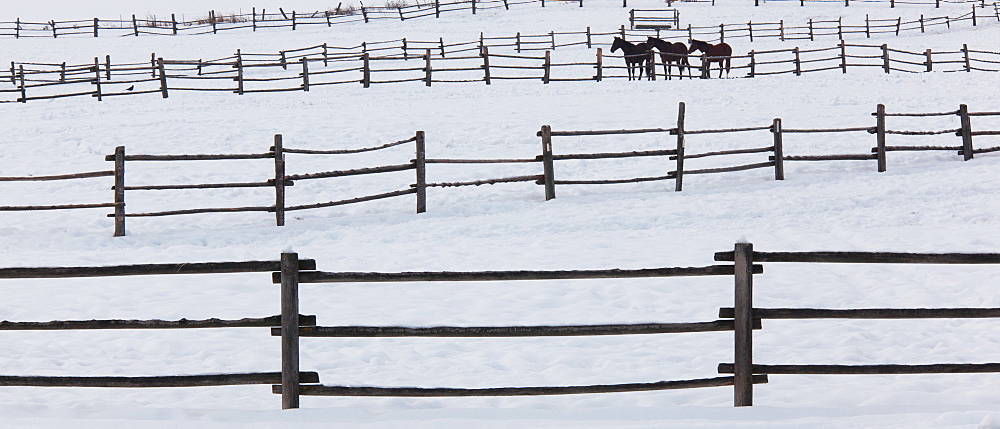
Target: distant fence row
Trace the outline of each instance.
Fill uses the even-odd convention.
[[[281,395],[283,409],[299,408],[300,396],[463,397],[476,396],[527,396],[649,391],[734,386],[734,406],[753,406],[753,384],[769,382],[769,374],[879,374],[1000,373],[1000,363],[873,364],[857,365],[827,364],[793,365],[755,364],[753,356],[753,331],[763,329],[761,319],[947,319],[1000,318],[1000,308],[870,308],[846,309],[788,308],[754,308],[753,291],[763,289],[761,284],[754,285],[756,275],[764,273],[763,263],[913,264],[1000,264],[1000,253],[755,252],[751,243],[737,243],[732,251],[716,253],[714,259],[733,263],[696,267],[539,271],[409,272],[318,272],[315,260],[299,258],[297,253],[282,253],[278,261],[262,261],[35,268],[0,268],[0,279],[59,278],[272,272],[271,283],[280,284],[280,315],[263,318],[188,320],[97,320],[34,322],[0,322],[0,330],[30,331],[120,329],[175,329],[271,327],[271,335],[281,337],[281,372],[151,376],[90,376],[76,377],[0,375],[0,386],[141,388],[271,384],[273,393]],[[713,332],[733,332],[733,363],[718,364],[719,377],[620,384],[471,388],[439,387],[383,387],[348,385],[322,385],[317,372],[301,372],[300,337],[355,338],[401,337],[438,337],[469,338],[640,335]],[[541,326],[409,327],[387,325],[373,326],[317,326],[317,317],[299,315],[300,284],[399,282],[433,282],[438,283],[546,280],[653,278],[688,277],[693,276],[731,277],[734,282],[734,307],[720,309],[718,320],[703,322]]]
[[[540,54],[521,53],[499,54],[473,42],[472,52],[447,56],[430,49],[420,50],[405,40],[378,48],[388,50],[400,50],[400,54],[364,52],[360,55],[335,53],[326,44],[275,55],[238,53],[232,57],[208,61],[153,58],[147,63],[112,64],[110,57],[84,65],[50,64],[12,64],[8,71],[0,73],[0,104],[86,96],[102,100],[106,97],[155,94],[167,99],[172,91],[236,93],[307,91],[317,87],[358,84],[366,88],[378,84],[418,83],[428,86],[437,83],[491,83],[497,80],[533,80],[542,82],[595,81],[627,78],[624,56],[605,54],[603,48],[598,48],[593,59],[580,58],[581,51],[570,52],[566,60],[558,61],[550,50]],[[886,45],[840,44],[825,48],[766,50],[731,56],[733,77],[753,77],[769,75],[838,71],[846,74],[850,68],[880,68],[885,72],[943,72],[1000,71],[1000,52],[972,49],[965,45],[958,50],[917,52],[890,48]],[[665,66],[662,73],[655,71],[649,77],[684,77],[680,71],[668,73]],[[702,56],[700,77],[709,78],[705,64],[717,57]],[[648,55],[654,64],[659,56],[652,52]],[[597,45],[588,39],[580,44]]]
[[[680,103],[676,128],[563,131],[544,125],[536,135],[541,138],[541,153],[533,158],[513,159],[477,159],[427,158],[424,132],[419,131],[411,138],[367,148],[340,150],[285,149],[281,135],[275,135],[274,144],[267,152],[247,154],[185,155],[126,155],[124,147],[119,147],[105,159],[114,163],[114,170],[50,176],[0,177],[0,182],[13,182],[91,179],[97,177],[114,177],[114,200],[103,203],[37,206],[0,206],[0,211],[27,211],[102,208],[114,208],[114,236],[125,236],[125,220],[129,217],[156,217],[208,213],[259,212],[274,213],[277,226],[285,225],[285,212],[332,207],[415,194],[417,214],[427,210],[427,188],[447,188],[512,183],[531,183],[543,186],[546,201],[555,198],[556,185],[595,185],[674,181],[674,191],[682,191],[685,176],[736,172],[757,169],[773,169],[776,181],[785,179],[784,163],[804,161],[874,161],[879,172],[886,172],[889,152],[938,151],[957,153],[966,162],[978,154],[1000,152],[1000,145],[976,148],[973,143],[974,136],[1000,136],[1000,130],[973,129],[972,117],[1000,116],[1000,112],[971,112],[965,104],[955,111],[915,113],[887,113],[883,104],[876,107],[874,124],[842,128],[785,128],[780,117],[765,125],[736,128],[693,130],[685,129],[686,106]],[[126,163],[156,161],[216,161],[269,159],[274,161],[274,176],[244,182],[126,185]],[[144,212],[126,210],[126,192],[213,189],[225,188],[274,188],[274,202],[240,207],[206,207]],[[286,205],[286,188],[298,181],[391,173],[414,171],[414,181],[401,183],[396,190],[333,201],[293,205]],[[410,143],[414,145],[414,158],[405,163],[301,174],[286,174],[286,154],[321,155],[341,155],[385,150]],[[586,180],[563,177],[556,168],[556,162],[631,158],[663,156],[675,162],[671,170],[639,177]],[[596,153],[558,153],[553,146],[553,137],[646,134],[659,133],[676,136],[676,145],[663,149]],[[814,155],[786,154],[784,138],[792,134],[866,133],[874,136],[872,149],[863,153],[841,153]],[[427,169],[430,164],[503,164],[540,165],[540,173],[449,182],[428,182]],[[765,145],[720,151],[691,152],[686,142],[691,136],[732,133],[763,133],[770,134]],[[902,130],[888,127],[889,117],[957,117],[957,127],[943,130]],[[931,137],[948,135],[959,137],[955,144],[910,146],[889,144],[888,137],[917,136]],[[765,157],[748,164],[733,162],[729,165],[697,167],[702,159],[733,160],[747,155]]]
[[[272,11],[252,9],[250,14],[219,14],[212,10],[202,17],[189,20],[184,19],[178,20],[176,14],[171,14],[169,20],[151,15],[140,17],[132,15],[130,20],[93,18],[64,21],[51,20],[43,22],[22,21],[19,17],[13,21],[0,21],[0,37],[27,38],[49,37],[53,38],[74,36],[97,37],[104,35],[119,36],[201,34],[214,34],[236,30],[296,29],[314,27],[331,27],[336,24],[393,20],[404,20],[428,17],[440,17],[442,13],[465,11],[475,15],[478,11],[502,9],[507,10],[512,6],[531,4],[546,7],[546,0],[471,0],[445,1],[435,0],[431,1],[419,1],[412,6],[403,2],[395,6],[343,6],[343,2],[333,9],[308,12],[286,11],[281,8]],[[897,5],[933,5],[938,8],[943,4],[970,4],[985,8],[989,6],[996,8],[996,2],[988,3],[984,0],[853,0],[854,3],[886,3],[893,8]],[[567,3],[584,7],[585,0],[547,0],[551,4]],[[802,7],[807,3],[831,3],[831,0],[768,0],[773,1],[797,1]],[[706,3],[710,1],[667,0],[669,5],[688,3]],[[757,7],[768,1],[754,0]],[[852,0],[842,0],[845,6],[850,6]],[[628,7],[627,0],[623,0],[622,7]]]

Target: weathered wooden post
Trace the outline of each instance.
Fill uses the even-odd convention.
[[[134,32],[134,36],[139,36],[139,34],[136,17],[133,13],[132,18],[133,28]]]
[[[161,94],[164,99],[168,98],[168,93],[167,76],[165,70],[164,62],[163,58],[157,58],[157,68],[159,72],[159,77]]]
[[[965,104],[961,104],[958,112],[961,122],[961,128],[959,132],[962,139],[964,160],[967,161],[973,158],[973,147],[972,138],[971,121],[967,105]]]
[[[870,31],[870,27],[869,16],[870,15],[866,14],[865,23],[865,30],[866,38],[870,38],[871,36]]]
[[[551,64],[550,51],[546,50],[545,53],[543,67],[543,75],[542,80],[544,84],[548,84],[550,80],[550,74]]]
[[[214,9],[213,11],[212,9],[209,14],[209,19],[212,25],[212,28],[213,34],[217,34],[217,22]]]
[[[933,71],[932,50],[928,48],[925,52],[926,60],[925,64],[926,66],[926,72],[929,72]]]
[[[784,180],[783,155],[783,143],[782,120],[779,118],[774,118],[771,131],[773,134],[773,149],[775,166],[775,180]]]
[[[257,27],[257,16],[255,7],[253,7],[252,10],[252,31],[256,33]],[[262,19],[263,17],[263,9],[262,11]]]
[[[283,136],[280,134],[275,134],[274,137],[273,151],[275,163],[275,173],[274,177],[275,195],[275,217],[277,226],[285,226],[285,169],[285,162],[283,148]]]
[[[595,79],[597,82],[601,82],[603,77],[603,63],[602,48],[597,48],[596,67],[596,72]]]
[[[309,74],[308,65],[308,61],[306,57],[301,58],[302,70],[302,76],[303,80],[302,87],[305,92],[308,92],[310,89]]]
[[[243,71],[241,50],[238,48],[236,55],[236,62],[234,66],[237,70],[237,76],[235,79],[237,82],[237,95],[244,95],[244,78]]]
[[[99,25],[99,19],[94,17],[93,22],[93,37],[97,38],[98,37]]]
[[[299,272],[299,261],[297,253],[282,253],[280,262],[281,272],[281,309],[282,387],[281,391],[282,401],[282,409],[292,409],[299,408],[300,383],[299,374],[299,306],[298,294]]]
[[[592,48],[592,43],[591,28],[588,26],[586,29],[586,40],[587,48],[590,49]],[[998,20],[1000,20],[1000,14],[998,14]]]
[[[434,4],[435,6],[435,17],[438,18],[440,17],[440,0],[435,0]]]
[[[94,61],[94,67],[95,77],[94,82],[95,88],[95,92],[94,96],[97,96],[98,101],[102,101],[102,97],[101,78],[99,58],[95,56]],[[22,89],[22,97],[24,97],[23,88]]]
[[[924,16],[922,13],[919,20],[921,33],[925,33]]]
[[[808,22],[808,26],[809,34],[810,41],[814,41],[814,35],[813,20],[811,17]]]
[[[488,47],[484,46],[482,52],[483,62],[484,76],[484,80],[487,85],[491,85],[491,75],[490,68]]]
[[[114,201],[115,205],[114,212],[114,237],[125,236],[125,146],[117,146],[113,155],[114,167]]]
[[[111,71],[112,65],[111,61],[110,56],[108,53],[105,57],[105,76],[106,80],[110,81],[112,79],[112,75]],[[152,77],[156,77],[154,72]],[[151,65],[155,67],[155,63]]]
[[[178,32],[178,24],[176,19],[175,14],[171,14],[172,34],[177,36]]]
[[[280,63],[283,69],[283,70],[287,70],[287,61],[286,52],[284,51],[279,51],[280,55]]]
[[[675,184],[675,192],[682,192],[684,165],[685,143],[685,130],[684,126],[686,110],[686,106],[684,102],[679,102],[676,132],[676,161]]]
[[[707,54],[703,53],[701,57],[701,79],[710,79],[710,67],[708,62],[708,58]]]
[[[876,114],[877,121],[876,125],[877,145],[876,149],[878,166],[878,172],[885,172],[887,168],[886,141],[886,116],[884,104],[878,104]]]
[[[426,49],[424,57],[425,63],[425,85],[429,88],[432,84],[432,72],[431,57],[431,53],[430,49]]]
[[[18,66],[19,72],[19,77],[20,79],[19,84],[19,88],[21,96],[19,101],[22,103],[26,103],[27,99],[26,92],[26,88],[24,68],[22,64]],[[100,96],[99,99],[100,101]]]
[[[752,22],[751,20],[748,24],[749,41],[752,42],[753,42],[754,38],[753,37],[753,31]]]
[[[540,132],[542,143],[542,156],[544,175],[545,199],[547,201],[555,198],[554,168],[552,148],[551,129],[550,125],[543,125]]]
[[[753,324],[752,290],[753,276],[753,245],[749,243],[736,243],[734,255],[735,283],[734,322],[735,327],[734,394],[734,407],[753,406],[752,332]]]
[[[890,64],[889,53],[886,43],[881,46],[882,51],[883,67],[885,73],[889,75],[891,67]]]
[[[157,58],[155,53],[151,53],[150,59],[150,63],[151,77],[156,79],[158,70],[157,65],[156,60]],[[110,79],[110,59],[108,55],[108,65],[109,81]]]
[[[364,88],[369,88],[370,86],[371,75],[370,70],[370,55],[366,52],[362,54],[363,68],[362,84]]]
[[[840,54],[842,73],[845,74],[847,73],[847,65],[846,46],[842,39],[839,44],[840,50]]]
[[[65,61],[60,64],[60,82],[65,82],[66,78],[66,63]]]
[[[417,131],[415,138],[416,157],[415,160],[416,182],[416,213],[422,213],[426,212],[426,173],[425,140],[425,135],[424,131]]]
[[[971,72],[972,68],[971,67],[969,50],[967,44],[963,44],[962,49],[962,50],[964,57],[964,63],[965,71],[967,72]]]
[[[793,48],[794,56],[794,62],[795,68],[794,72],[796,76],[801,76],[801,67],[800,52],[798,47]]]

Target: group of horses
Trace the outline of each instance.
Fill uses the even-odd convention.
[[[683,78],[684,67],[688,67],[688,76],[691,77],[689,59],[690,54],[700,50],[708,59],[701,65],[707,77],[712,63],[719,63],[719,77],[721,78],[724,69],[727,76],[730,70],[732,49],[727,43],[711,44],[705,41],[690,39],[690,47],[680,42],[671,43],[651,36],[644,42],[634,44],[616,36],[610,52],[615,52],[620,48],[623,52],[628,72],[629,80],[641,80],[643,71],[647,70],[647,75],[651,80],[654,66],[651,53],[654,48],[659,53],[667,79],[671,78],[670,70],[673,63],[677,63],[679,77]]]

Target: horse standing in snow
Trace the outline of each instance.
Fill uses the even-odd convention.
[[[672,75],[670,74],[671,64],[676,62],[679,70],[679,78],[683,78],[684,67],[688,67],[688,72],[689,78],[691,77],[687,46],[683,43],[679,42],[671,43],[655,37],[649,36],[646,43],[657,50],[660,54],[661,62],[662,60],[665,75],[668,79],[672,79]]]
[[[688,54],[699,50],[709,58],[702,64],[703,72],[703,77],[708,77],[711,64],[715,62],[719,63],[720,69],[720,79],[724,68],[728,77],[731,63],[732,48],[727,43],[721,43],[713,45],[704,41],[691,39]]]
[[[638,68],[638,75],[635,80],[641,80],[643,69],[647,67],[647,62],[649,59],[649,54],[651,47],[645,42],[634,44],[619,37],[615,37],[611,50],[612,54],[619,49],[622,49],[628,71],[629,80],[633,80],[635,73],[634,69]],[[653,79],[650,74],[649,79]]]

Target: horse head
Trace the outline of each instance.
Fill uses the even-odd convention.
[[[704,53],[708,53],[707,52],[711,45],[704,41],[693,39],[689,39],[689,45],[688,52],[689,54],[699,50]]]
[[[624,50],[627,43],[625,40],[619,37],[615,37],[614,41],[611,48],[611,52],[615,52],[620,48]]]

